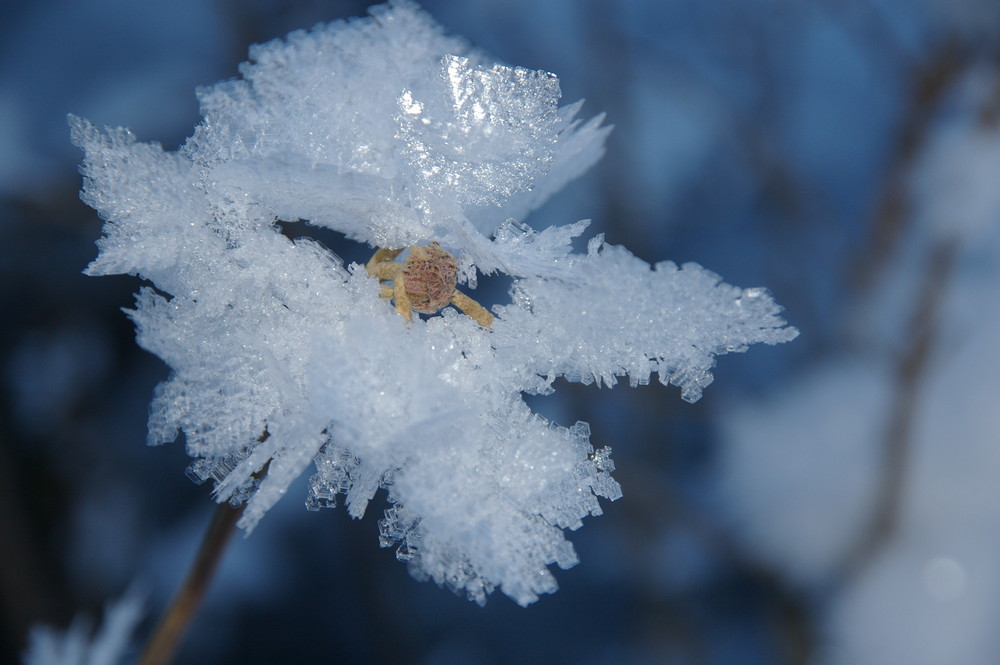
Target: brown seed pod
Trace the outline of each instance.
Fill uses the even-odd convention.
[[[402,272],[406,291],[410,299],[412,309],[421,313],[432,314],[449,304],[455,292],[458,266],[454,257],[435,242],[429,245],[411,247],[409,255],[403,266]]]

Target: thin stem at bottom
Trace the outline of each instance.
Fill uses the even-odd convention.
[[[178,647],[184,631],[193,618],[210,583],[219,562],[233,533],[236,524],[243,511],[243,506],[235,508],[226,503],[221,503],[216,510],[183,586],[179,589],[169,608],[163,616],[146,645],[136,665],[165,665],[170,662]]]

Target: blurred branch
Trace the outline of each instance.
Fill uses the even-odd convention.
[[[940,310],[960,242],[958,236],[945,236],[932,247],[907,331],[909,335],[905,348],[894,364],[894,395],[883,440],[881,481],[877,488],[868,522],[845,557],[836,580],[840,583],[849,582],[867,567],[898,530],[905,496],[921,389],[926,377],[940,323]],[[855,285],[861,296],[872,287],[882,272],[891,264],[894,251],[913,219],[909,197],[912,171],[932,133],[932,124],[944,96],[970,64],[970,53],[954,40],[946,43],[915,76],[909,106],[890,165],[886,186],[875,216],[867,251],[860,256]],[[993,104],[987,103],[980,111],[980,122],[986,123],[992,115]]]
[[[868,240],[851,269],[856,292],[863,293],[869,290],[886,265],[905,230],[910,211],[908,192],[908,185],[915,160],[926,144],[932,123],[943,97],[968,63],[958,43],[950,41],[925,60],[913,74],[909,97],[899,133],[886,170],[887,174],[881,197],[877,202]]]
[[[947,290],[948,278],[955,260],[958,242],[953,238],[940,242],[934,247],[909,327],[911,334],[908,345],[895,367],[895,392],[883,444],[882,473],[869,522],[846,557],[838,581],[849,581],[860,573],[894,535],[899,524],[913,444],[913,433],[920,393],[933,352],[935,339],[939,328],[941,303]]]

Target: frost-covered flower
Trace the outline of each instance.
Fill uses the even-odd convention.
[[[559,81],[549,73],[499,65],[441,30],[410,1],[374,7],[369,18],[333,23],[252,48],[241,78],[199,91],[204,121],[175,154],[136,140],[126,129],[100,131],[82,119],[71,118],[74,141],[86,151],[84,199],[108,221],[89,275],[136,273],[154,285],[141,289],[132,316],[140,344],[170,364],[174,374],[157,389],[150,415],[149,443],[169,442],[184,432],[195,478],[213,478],[218,501],[247,502],[240,525],[248,532],[312,463],[308,507],[332,506],[341,493],[351,516],[360,517],[377,489],[384,488],[392,505],[381,522],[382,546],[396,545],[416,576],[433,578],[481,603],[496,586],[521,605],[557,588],[548,565],[573,566],[577,557],[562,532],[601,512],[597,497],[618,498],[609,449],[593,450],[585,422],[562,428],[532,413],[522,395],[549,393],[556,378],[610,385],[626,375],[633,385],[647,383],[654,372],[694,401],[710,381],[714,355],[794,338],[766,291],[731,287],[697,265],[649,264],[594,237],[585,255],[571,253],[585,222],[535,231],[519,221],[600,157],[608,128],[575,119],[581,104],[559,107]],[[276,220],[328,227],[373,247],[400,248],[437,242],[454,256],[462,290],[475,289],[477,273],[504,273],[513,279],[510,305],[495,306],[491,330],[453,309],[408,322],[394,312],[379,284],[359,265],[346,266],[316,241],[282,235]]]

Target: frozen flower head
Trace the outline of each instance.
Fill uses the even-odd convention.
[[[195,479],[213,479],[218,501],[247,502],[240,525],[249,532],[309,465],[313,465],[307,507],[330,507],[341,497],[351,515],[359,518],[379,487],[392,505],[381,522],[382,546],[395,545],[416,576],[433,579],[481,603],[496,586],[521,605],[557,588],[549,565],[572,566],[577,557],[562,532],[601,512],[597,497],[618,498],[609,449],[593,450],[585,422],[563,428],[532,413],[521,396],[551,392],[555,378],[611,385],[626,375],[633,385],[647,383],[653,373],[694,401],[709,382],[714,355],[794,338],[766,291],[731,287],[697,265],[649,264],[594,237],[586,254],[573,254],[569,243],[587,227],[583,222],[536,231],[519,221],[600,157],[607,132],[599,119],[577,121],[580,104],[559,107],[559,83],[553,74],[499,65],[448,36],[412,3],[400,1],[372,9],[370,18],[334,23],[253,48],[240,78],[199,91],[204,119],[178,153],[140,142],[124,129],[100,131],[82,119],[71,118],[74,141],[85,150],[83,198],[107,220],[89,275],[134,273],[148,281],[131,313],[141,345],[169,363],[174,373],[156,392],[150,412],[149,442],[171,442],[183,431]],[[398,317],[400,269],[388,265],[425,250],[393,251],[436,243],[454,259],[444,270],[462,293],[473,293],[476,274],[502,272],[512,277],[511,302],[478,319],[448,306],[435,315]],[[283,236],[276,220],[329,227],[382,251],[368,268],[344,264],[317,242]],[[435,295],[449,296],[449,281]]]

